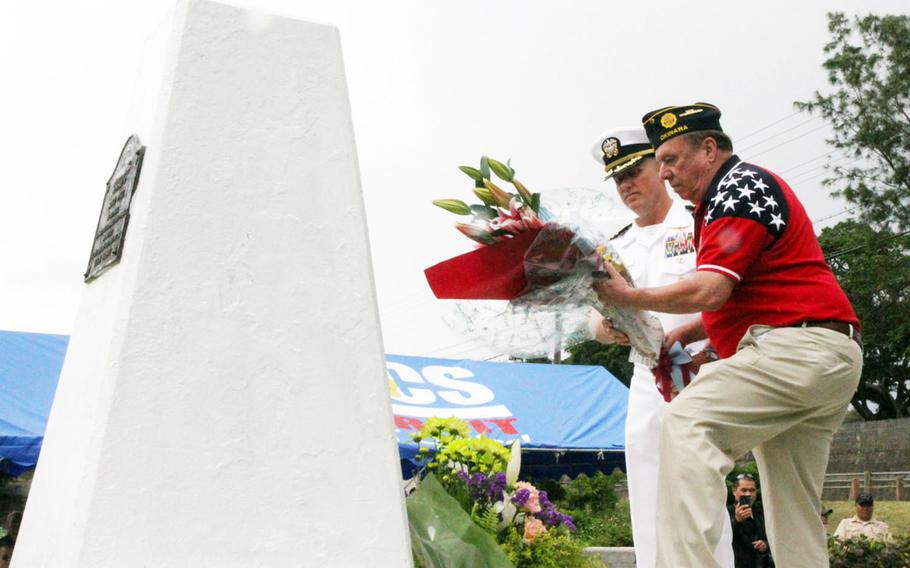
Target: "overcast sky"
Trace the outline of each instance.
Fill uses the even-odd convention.
[[[821,185],[827,129],[821,119],[794,111],[792,103],[827,87],[823,68],[827,11],[908,13],[906,0],[847,2],[814,1],[716,2],[641,2],[500,0],[445,2],[428,1],[252,0],[233,4],[338,25],[341,31],[386,348],[391,353],[456,357],[486,357],[491,352],[462,338],[440,321],[445,305],[431,296],[422,269],[472,248],[452,227],[455,217],[429,204],[436,197],[471,198],[471,183],[455,167],[475,163],[482,153],[512,161],[520,179],[535,192],[567,186],[615,191],[589,153],[594,137],[609,127],[636,124],[645,112],[671,104],[705,101],[718,105],[741,158],[769,167],[791,182],[818,229],[845,219],[844,204],[831,199]],[[69,334],[83,285],[82,279],[106,183],[131,126],[128,117],[148,37],[168,20],[173,0],[57,0],[46,2],[6,2],[0,9],[0,280],[0,329]]]

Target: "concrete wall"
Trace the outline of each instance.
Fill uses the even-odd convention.
[[[864,471],[910,471],[910,419],[891,420],[847,423],[834,435],[827,473],[848,473]]]
[[[605,568],[634,568],[636,564],[635,552],[633,547],[590,547],[585,549],[586,554],[598,557],[603,564]]]
[[[827,472],[829,474],[870,472],[874,473],[910,471],[910,419],[891,420],[847,423],[842,426],[833,439]],[[834,483],[826,482],[824,499],[848,499],[849,490],[843,488],[833,489]],[[885,488],[873,491],[877,498],[890,500],[895,498],[893,482],[889,482],[891,488]],[[910,499],[910,476],[903,479],[904,499]],[[860,487],[862,491],[863,481],[861,477]]]
[[[14,568],[123,566],[192,567],[269,566],[399,568],[411,565],[405,514],[399,487],[400,472],[391,414],[347,91],[336,28],[265,15],[202,0],[189,0],[177,6],[165,56],[147,58],[162,74],[139,87],[142,110],[123,135],[135,130],[148,146],[121,263],[86,286],[61,377],[13,561]],[[98,205],[105,180],[99,180]]]

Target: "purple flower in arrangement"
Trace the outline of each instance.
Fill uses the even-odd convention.
[[[505,473],[498,473],[493,475],[489,475],[481,473],[475,473],[471,475],[460,470],[457,474],[459,478],[463,480],[466,485],[473,500],[479,503],[492,503],[501,499],[503,491],[507,488],[507,483]]]
[[[557,525],[558,523],[557,511],[552,503],[549,499],[546,491],[539,491],[538,496],[539,497],[540,511],[535,514],[549,528]]]
[[[567,527],[573,533],[576,529],[572,517],[566,514],[559,512],[548,498],[546,491],[539,491],[540,511],[534,515],[542,521],[547,528],[550,528],[562,525]]]
[[[490,478],[487,486],[486,495],[487,499],[491,501],[497,501],[501,499],[503,494],[507,487],[507,481],[505,473],[498,473],[491,477]]]
[[[564,526],[568,528],[572,532],[576,532],[576,526],[572,517],[568,514],[558,513],[559,517],[559,523]]]
[[[539,501],[542,508],[552,508],[553,504],[549,501],[547,492],[543,490],[539,490]]]
[[[525,488],[521,488],[516,491],[513,495],[511,502],[519,508],[524,507],[531,495],[530,490]]]

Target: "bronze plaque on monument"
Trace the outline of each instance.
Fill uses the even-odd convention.
[[[89,261],[84,280],[89,282],[96,278],[108,268],[120,261],[123,245],[129,219],[129,209],[132,197],[138,181],[145,149],[140,143],[137,135],[131,135],[125,143],[113,173],[108,181]]]

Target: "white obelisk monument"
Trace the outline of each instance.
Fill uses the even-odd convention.
[[[145,148],[120,257],[86,284],[13,560],[14,568],[237,567],[403,568],[411,562],[403,500],[349,104],[337,29],[288,18],[264,16],[205,0],[189,0],[178,5],[155,89],[139,89],[147,114],[126,128]],[[114,174],[114,192],[128,185]],[[120,219],[109,212],[98,225]],[[104,191],[103,178],[96,193],[99,205]]]

